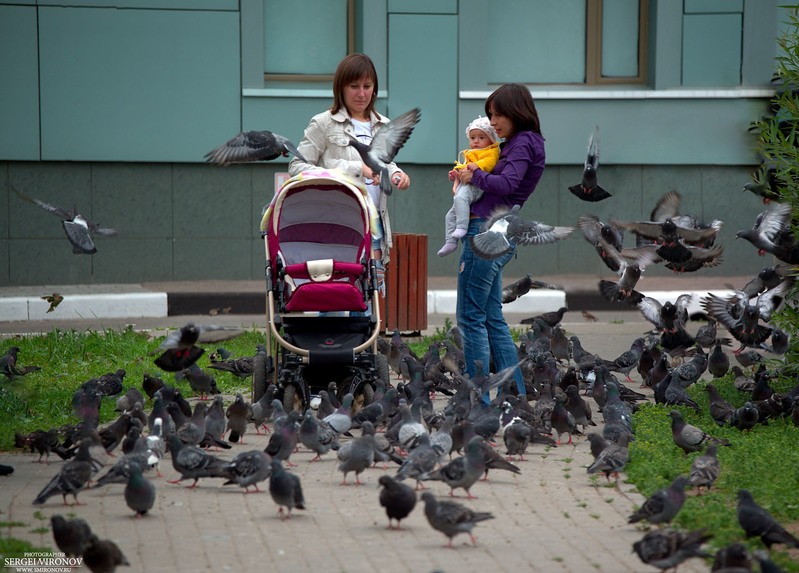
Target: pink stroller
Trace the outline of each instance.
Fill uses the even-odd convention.
[[[339,400],[345,393],[353,393],[355,408],[371,402],[378,378],[389,384],[388,359],[378,352],[376,343],[380,329],[375,262],[371,257],[371,229],[373,210],[362,185],[337,171],[315,170],[305,172],[287,181],[280,189],[262,217],[261,233],[265,240],[267,304],[267,356],[255,356],[252,401],[261,398],[269,383],[274,381],[286,410],[304,410],[315,405],[319,390],[326,389],[331,381],[336,381]]]

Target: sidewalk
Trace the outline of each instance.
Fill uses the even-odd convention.
[[[244,495],[238,486],[222,486],[219,479],[202,479],[194,490],[164,482],[177,476],[167,458],[162,464],[163,480],[150,475],[157,489],[157,504],[149,516],[137,520],[124,503],[122,484],[82,492],[78,497],[84,505],[66,508],[58,495],[39,508],[30,504],[38,492],[63,464],[59,461],[39,465],[29,453],[0,453],[0,462],[17,468],[12,476],[0,479],[0,507],[5,521],[25,524],[2,530],[42,547],[55,547],[50,531],[38,532],[37,528],[48,528],[50,516],[58,513],[83,517],[101,538],[112,538],[126,555],[132,567],[118,571],[174,572],[267,570],[279,571],[416,573],[420,571],[571,572],[633,573],[651,570],[632,551],[632,544],[644,535],[638,527],[627,525],[627,518],[644,497],[622,482],[620,490],[604,485],[604,479],[593,481],[584,471],[591,459],[587,438],[576,436],[575,444],[550,448],[539,445],[530,446],[520,475],[492,470],[487,483],[477,482],[472,491],[478,500],[456,500],[478,511],[491,511],[496,518],[476,525],[477,547],[470,547],[466,535],[455,538],[455,551],[442,548],[447,539],[428,525],[421,501],[403,524],[403,531],[388,531],[383,509],[379,506],[377,480],[384,473],[394,474],[395,467],[368,470],[361,478],[365,486],[339,486],[341,479],[334,454],[327,454],[320,463],[308,463],[312,455],[303,448],[291,458],[303,483],[307,509],[282,523],[268,493]],[[563,325],[567,332],[578,335],[588,350],[612,358],[628,348],[631,340],[650,328],[637,312],[599,313],[597,323],[586,322],[578,312],[567,313]],[[244,443],[218,455],[227,459],[247,449],[263,449],[269,437],[255,435],[250,427]],[[679,566],[683,573],[702,573],[708,568],[697,559]],[[435,495],[447,498],[448,488],[440,482],[427,482]],[[442,397],[435,402],[437,410],[444,406]],[[499,452],[506,452],[500,440]]]

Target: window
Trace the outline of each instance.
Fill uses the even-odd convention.
[[[488,84],[515,82],[531,84],[581,84],[644,83],[646,79],[646,55],[648,12],[649,0],[491,0],[485,30],[502,30],[502,34],[492,35],[487,43],[489,58]]]
[[[344,56],[354,51],[355,43],[355,0],[346,0],[264,0],[264,81],[332,81],[336,67]]]

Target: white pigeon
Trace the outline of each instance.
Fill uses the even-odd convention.
[[[574,227],[553,226],[538,222],[525,220],[518,215],[521,206],[516,205],[509,211],[504,211],[496,213],[485,223],[481,232],[471,238],[471,244],[472,248],[478,256],[488,259],[495,259],[509,252],[515,244],[528,245],[535,245],[550,244],[565,238],[573,231]]]

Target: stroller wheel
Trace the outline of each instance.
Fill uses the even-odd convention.
[[[302,394],[298,390],[296,386],[292,384],[289,384],[284,387],[283,402],[283,406],[287,413],[296,410],[300,412],[304,412],[304,408]]]

